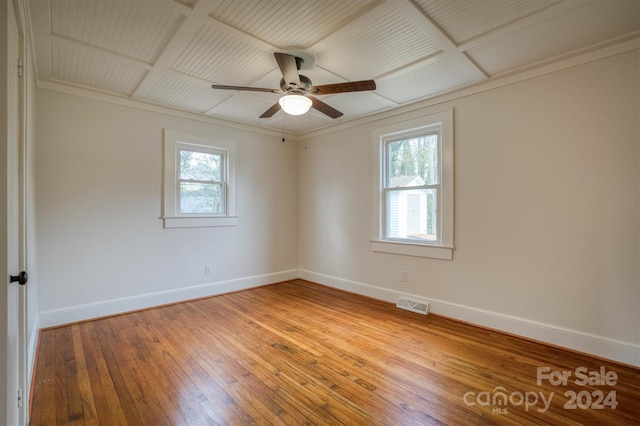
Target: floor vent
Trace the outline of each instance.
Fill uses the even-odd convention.
[[[401,309],[407,310],[412,312],[419,313],[425,315],[429,312],[429,303],[426,301],[402,295],[398,297],[396,306]]]

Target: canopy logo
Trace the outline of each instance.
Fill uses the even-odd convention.
[[[566,400],[563,406],[564,409],[616,409],[618,404],[615,390],[602,391],[600,387],[612,387],[617,385],[618,376],[616,372],[611,370],[607,371],[603,366],[596,370],[590,370],[586,367],[579,367],[574,370],[553,370],[549,367],[536,367],[536,384],[540,386],[547,383],[553,386],[565,386],[572,385],[580,387],[588,386],[599,388],[595,390],[567,390],[563,393]],[[536,408],[538,412],[546,412],[550,407],[556,392],[528,391],[514,391],[509,393],[505,387],[497,386],[493,390],[480,392],[468,391],[463,396],[464,405],[471,406],[492,407],[492,414],[508,414],[508,407],[524,407],[525,411]]]
[[[554,395],[552,391],[546,399],[545,393],[532,391],[522,392],[517,391],[507,394],[506,388],[499,386],[490,391],[485,391],[477,393],[470,391],[464,394],[463,399],[466,405],[471,406],[478,405],[483,407],[488,406],[493,407],[492,413],[497,414],[508,414],[507,406],[524,406],[526,411],[535,406],[539,412],[546,412],[550,405]],[[542,402],[542,407],[537,407],[539,402]]]

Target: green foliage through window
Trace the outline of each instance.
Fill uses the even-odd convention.
[[[439,183],[438,156],[438,134],[431,134],[423,136],[391,142],[388,143],[388,160],[390,184],[399,178],[420,177],[423,183],[420,185],[434,185]]]

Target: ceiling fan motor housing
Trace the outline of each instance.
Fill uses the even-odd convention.
[[[300,82],[300,86],[294,83],[286,83],[283,77],[280,81],[280,86],[283,91],[287,92],[300,91],[304,93],[308,90],[308,88],[312,86],[312,81],[307,77],[303,75],[299,75]]]

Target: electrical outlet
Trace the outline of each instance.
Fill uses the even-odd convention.
[[[408,280],[408,276],[407,271],[401,271],[401,282],[407,282]]]
[[[205,268],[204,272],[207,276],[208,275],[212,274],[212,265],[210,264],[205,264]]]

